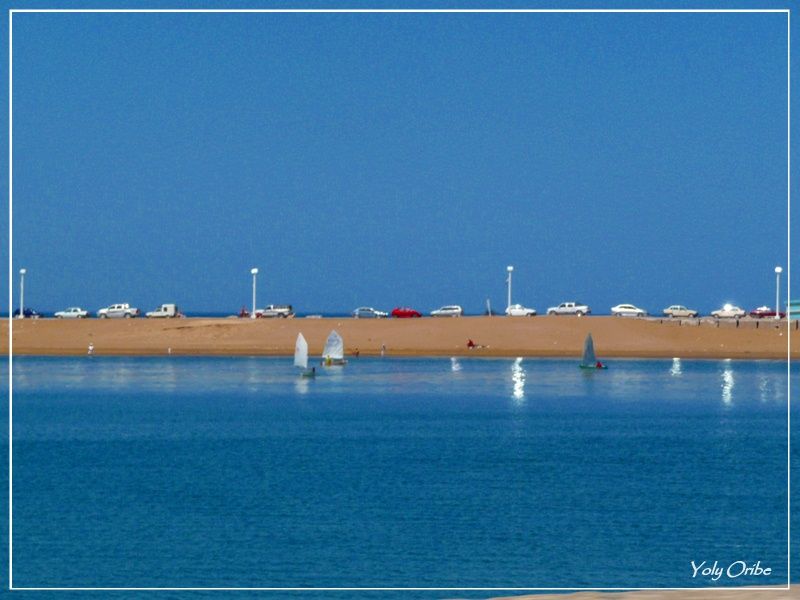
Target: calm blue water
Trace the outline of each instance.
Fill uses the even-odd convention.
[[[299,379],[287,358],[14,358],[14,582],[16,586],[525,586],[675,586],[714,585],[705,578],[692,579],[691,561],[757,561],[772,568],[772,577],[721,579],[717,585],[786,583],[786,440],[787,364],[776,361],[613,361],[608,372],[582,372],[573,361],[529,359],[358,359],[343,368],[322,369],[315,381]]]

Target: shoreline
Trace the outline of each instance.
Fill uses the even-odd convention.
[[[298,331],[308,339],[310,355],[320,356],[329,331],[335,329],[344,337],[346,355],[379,356],[383,345],[387,356],[422,356],[580,358],[585,336],[591,331],[598,359],[622,358],[775,359],[800,358],[800,334],[797,321],[776,323],[763,320],[722,321],[667,319],[636,319],[605,316],[584,317],[542,316],[529,317],[478,317],[403,319],[302,318],[284,319],[244,319],[214,318],[79,320],[34,319],[13,321],[12,355],[66,356],[86,354],[90,342],[96,355],[292,356]],[[0,338],[3,352],[8,353],[9,320],[0,322]],[[480,347],[469,349],[466,342],[471,339]]]

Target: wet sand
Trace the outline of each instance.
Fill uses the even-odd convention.
[[[161,355],[169,353],[183,355],[292,355],[298,331],[308,339],[310,354],[319,355],[329,332],[335,328],[343,337],[348,355],[358,350],[362,356],[381,354],[382,345],[387,355],[580,357],[586,333],[592,333],[598,358],[631,357],[680,358],[787,358],[787,341],[791,336],[791,357],[800,359],[800,334],[796,323],[744,320],[737,325],[734,321],[634,319],[611,317],[574,317],[538,316],[533,318],[483,317],[360,320],[349,318],[306,319],[216,319],[194,318],[169,319],[69,320],[41,319],[15,320],[13,324],[13,354],[18,355],[84,355],[90,342],[96,354],[135,355]],[[7,353],[9,320],[0,322],[0,346]],[[466,346],[469,338],[481,347],[470,349]]]

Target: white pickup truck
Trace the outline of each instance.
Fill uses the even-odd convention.
[[[287,318],[295,316],[291,305],[281,305],[271,304],[261,310],[255,310],[256,318]]]
[[[548,315],[576,315],[581,316],[592,313],[588,305],[587,305],[576,302],[564,302],[555,307],[550,307],[546,310]]]
[[[144,315],[148,318],[169,318],[178,317],[180,314],[177,304],[163,304],[153,311],[148,312]]]
[[[100,309],[97,313],[98,318],[133,318],[139,316],[139,309],[130,307],[128,303],[111,304],[109,307]]]

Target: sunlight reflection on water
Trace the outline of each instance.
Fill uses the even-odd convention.
[[[13,364],[15,393],[80,390],[86,393],[164,392],[174,394],[223,394],[241,392],[258,396],[297,395],[325,396],[331,394],[405,396],[434,394],[442,398],[506,397],[518,402],[534,397],[546,401],[559,398],[593,398],[616,402],[635,403],[681,401],[715,401],[727,406],[735,401],[786,402],[786,364],[779,361],[625,360],[610,361],[609,370],[587,373],[577,368],[577,360],[522,358],[364,358],[351,360],[346,366],[317,369],[317,377],[310,381],[300,378],[290,359],[255,357],[94,357],[17,357]]]
[[[721,392],[722,402],[726,405],[730,405],[733,400],[733,391],[735,384],[735,380],[734,373],[729,360],[727,360],[721,376],[722,381],[721,384]]]
[[[673,376],[679,376],[682,374],[681,359],[676,357],[672,359],[672,365],[669,373]]]
[[[526,373],[522,366],[523,357],[517,357],[511,367],[513,387],[512,395],[515,400],[522,401],[525,397],[525,383]]]

